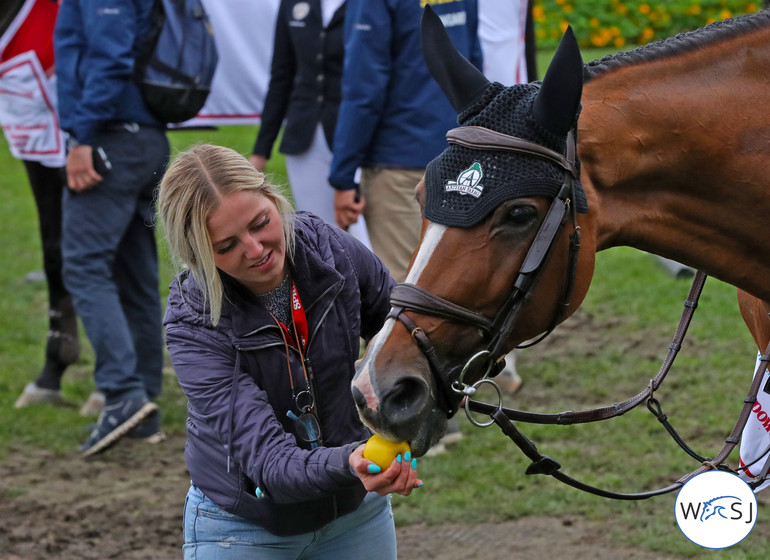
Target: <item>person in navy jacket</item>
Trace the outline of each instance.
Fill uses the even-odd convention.
[[[347,0],[345,27],[345,60],[342,83],[342,100],[335,134],[330,182],[336,190],[337,223],[344,228],[362,211],[357,195],[356,170],[361,167],[360,193],[364,202],[363,211],[373,251],[381,258],[397,281],[403,281],[410,258],[419,238],[421,219],[419,207],[414,198],[414,191],[428,163],[446,148],[446,131],[457,126],[457,114],[428,71],[420,45],[420,23],[424,5],[429,3],[440,17],[457,49],[478,68],[482,69],[482,56],[478,35],[478,8],[476,0]]]
[[[286,159],[286,169],[295,204],[298,209],[312,212],[330,223],[335,223],[334,191],[328,181],[332,155],[331,151],[340,100],[340,86],[344,56],[343,26],[345,15],[345,0],[283,0],[280,5],[276,21],[270,83],[265,100],[260,127],[250,160],[258,170],[264,171],[284,121],[285,125],[279,149]],[[349,232],[368,245],[365,226],[362,220],[349,228]]]
[[[416,478],[416,459],[399,455],[385,471],[362,457],[363,443],[372,435],[359,419],[350,388],[361,337],[371,338],[384,323],[394,282],[379,259],[353,237],[307,212],[294,213],[289,202],[243,156],[228,148],[201,144],[177,156],[159,186],[158,209],[173,257],[187,266],[171,284],[164,322],[169,353],[180,384],[188,400],[186,463],[192,480],[184,515],[185,558],[225,558],[266,557],[280,548],[284,558],[356,558],[385,559],[396,558],[395,531],[387,495],[393,491],[406,495],[423,483]]]
[[[94,378],[97,389],[105,396],[105,406],[93,431],[80,448],[85,456],[101,452],[125,435],[154,438],[160,435],[160,412],[155,401],[162,389],[163,347],[157,249],[154,235],[153,204],[155,188],[166,166],[170,150],[164,124],[151,115],[133,78],[135,61],[149,33],[154,0],[62,0],[54,32],[58,100],[61,128],[71,135],[66,167],[67,183],[62,206],[62,241],[63,277],[96,355]]]

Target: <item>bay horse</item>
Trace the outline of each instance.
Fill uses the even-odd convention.
[[[763,12],[731,19],[584,65],[571,28],[566,32],[542,82],[505,87],[491,82],[456,52],[437,17],[427,5],[422,22],[423,51],[430,70],[457,111],[460,127],[448,132],[449,147],[430,164],[415,194],[424,214],[420,242],[414,253],[405,283],[393,290],[391,315],[368,346],[351,386],[363,422],[387,439],[410,442],[414,456],[424,455],[445,433],[447,417],[458,411],[464,388],[498,368],[506,353],[524,342],[546,334],[578,309],[592,280],[596,252],[616,246],[629,246],[686,264],[738,288],[741,311],[761,351],[770,341],[770,249],[762,228],[770,214],[770,187],[767,168],[770,161],[770,13]]]

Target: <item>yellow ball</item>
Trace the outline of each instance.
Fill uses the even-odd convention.
[[[386,440],[375,434],[366,443],[362,456],[376,464],[384,470],[390,467],[391,463],[399,453],[403,454],[410,451],[410,445],[406,442],[393,442]]]

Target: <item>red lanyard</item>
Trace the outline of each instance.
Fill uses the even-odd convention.
[[[308,333],[308,325],[306,315],[300,298],[295,283],[292,281],[291,302],[291,306],[294,335],[293,337],[286,325],[278,321],[279,324],[287,335],[291,345],[300,350],[301,356],[307,345]],[[297,337],[302,346],[297,347]]]

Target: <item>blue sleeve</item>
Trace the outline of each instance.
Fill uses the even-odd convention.
[[[349,190],[357,187],[354,178],[356,170],[363,163],[369,146],[379,122],[386,100],[392,65],[390,53],[393,34],[392,19],[386,0],[347,0],[345,27],[345,58],[342,82],[342,95],[334,141],[334,151],[329,182],[338,190]]]
[[[123,92],[132,78],[135,54],[134,49],[138,24],[135,2],[131,0],[79,0],[86,43],[79,66],[84,73],[82,97],[75,109],[72,131],[80,143],[87,144],[92,143],[93,137],[100,124],[112,119],[114,115],[120,114],[119,104]],[[68,79],[64,75],[58,79]]]

